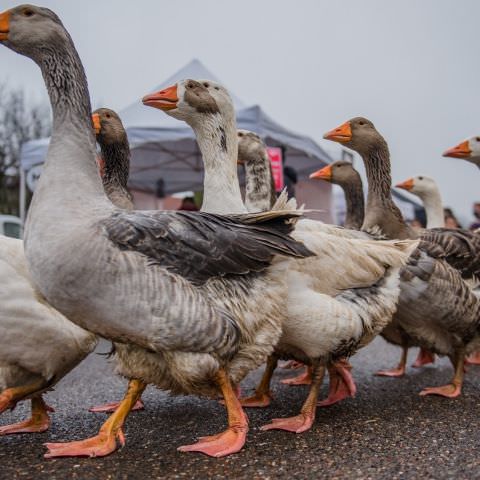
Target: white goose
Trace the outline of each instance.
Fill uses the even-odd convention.
[[[249,425],[232,387],[271,353],[280,335],[285,309],[287,256],[301,258],[312,255],[307,249],[288,235],[293,227],[292,220],[301,216],[298,212],[272,212],[231,217],[194,212],[138,212],[117,209],[105,195],[95,162],[95,138],[91,126],[89,93],[83,67],[70,36],[55,13],[46,8],[24,5],[0,13],[0,43],[32,59],[40,66],[53,109],[53,133],[44,169],[33,198],[25,230],[25,248],[28,265],[35,283],[47,300],[78,325],[113,341],[127,344],[122,374],[130,378],[129,389],[120,406],[102,427],[97,436],[78,442],[49,444],[47,457],[76,455],[101,456],[115,451],[117,441],[124,443],[122,427],[126,417],[148,382],[176,393],[191,393],[215,396],[222,392],[227,407],[229,428],[224,432],[180,449],[220,456],[241,450]],[[236,143],[227,147],[236,149]]]
[[[318,256],[307,261],[290,262],[288,273],[288,316],[283,325],[283,333],[268,364],[264,377],[254,397],[243,401],[248,406],[265,406],[270,402],[269,383],[278,357],[297,360],[313,366],[311,389],[299,415],[284,419],[276,419],[261,429],[282,429],[298,433],[310,428],[314,420],[318,394],[325,368],[340,358],[350,355],[373,339],[390,320],[398,299],[398,270],[417,242],[378,242],[348,239],[326,233],[340,230],[311,220],[300,220],[292,234]],[[163,110],[168,114],[189,124],[195,132],[205,166],[205,185],[202,210],[218,213],[246,212],[241,196],[237,176],[237,137],[233,104],[224,87],[212,81],[187,79],[160,91],[144,97],[144,104]]]
[[[16,424],[0,427],[0,435],[16,433],[42,432],[48,429],[50,421],[48,414],[49,408],[42,399],[42,393],[50,389],[94,349],[97,341],[95,336],[72,323],[50,305],[33,286],[27,267],[22,241],[0,236],[0,326],[0,413],[15,406],[17,402],[31,397],[32,409],[32,418]]]
[[[398,184],[395,186],[418,196],[423,201],[427,219],[427,227],[428,229],[445,227],[443,205],[440,191],[437,184],[433,178],[423,175],[418,175]]]

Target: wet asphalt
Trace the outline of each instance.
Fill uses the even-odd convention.
[[[279,379],[296,375],[299,371],[277,370],[273,385],[275,400],[267,409],[249,409],[250,429],[246,445],[240,453],[219,459],[210,458],[198,453],[179,453],[175,447],[196,441],[197,437],[219,432],[225,428],[226,418],[223,407],[214,401],[189,397],[173,397],[150,386],[144,395],[146,410],[130,414],[126,428],[126,446],[108,457],[100,458],[80,458],[44,459],[44,442],[80,439],[95,434],[107,415],[88,413],[87,408],[92,405],[121,398],[126,381],[112,374],[111,367],[104,357],[93,354],[63,380],[46,398],[55,409],[50,430],[42,434],[28,434],[0,437],[0,479],[147,479],[166,478],[211,479],[229,478],[248,479],[309,478],[342,479],[469,479],[480,478],[480,437],[478,429],[480,406],[480,367],[469,367],[462,396],[454,401],[437,397],[421,397],[417,394],[423,387],[441,385],[449,381],[452,371],[448,361],[444,359],[420,370],[410,368],[403,379],[377,378],[372,374],[379,368],[395,366],[400,352],[379,338],[352,359],[358,390],[356,397],[334,406],[318,410],[315,425],[310,431],[300,434],[278,431],[261,432],[258,428],[272,418],[296,415],[307,393],[307,387],[291,387],[280,384]],[[26,404],[21,404],[12,412],[7,412],[0,417],[1,425],[22,419],[30,412]],[[241,387],[244,392],[251,390],[261,373],[261,369],[249,375]],[[108,351],[108,343],[102,342],[97,351]],[[414,360],[416,349],[409,354],[409,364]],[[326,396],[326,384],[321,395]]]

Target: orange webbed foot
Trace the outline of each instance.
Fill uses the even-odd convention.
[[[399,367],[389,370],[381,370],[375,373],[376,376],[397,377],[401,377],[405,375],[405,368],[403,367]]]
[[[94,406],[90,408],[89,409],[90,412],[97,413],[112,413],[117,409],[121,402],[110,402],[112,403],[107,403],[102,405]],[[132,411],[137,411],[145,409],[143,401],[140,398],[135,404],[131,410]]]
[[[430,364],[435,362],[435,357],[433,353],[432,353],[428,350],[421,348],[415,361],[412,365],[412,367],[417,368],[419,368],[425,365]]]
[[[330,375],[329,394],[326,399],[317,403],[317,406],[322,407],[330,406],[356,394],[356,386],[353,377],[350,372],[351,366],[347,363],[338,363],[333,365],[329,370]]]
[[[296,416],[285,418],[280,418],[272,419],[271,423],[260,427],[260,430],[265,431],[276,429],[283,430],[295,433],[301,433],[308,430],[312,427],[315,417],[315,415],[313,414],[302,413]]]
[[[125,444],[125,437],[121,428],[116,433],[110,432],[104,432],[100,431],[98,435],[84,440],[61,443],[44,443],[48,450],[44,457],[46,458],[87,456],[88,457],[99,457],[106,456],[118,449],[117,442],[123,447]]]
[[[295,385],[293,386],[302,385],[311,385],[312,381],[311,371],[310,367],[307,367],[307,368],[304,373],[303,373],[298,376],[291,378],[283,379],[280,383],[288,385]]]
[[[475,352],[465,358],[465,364],[468,365],[480,365],[480,352]]]
[[[244,426],[240,426],[238,427],[230,427],[222,433],[216,435],[201,437],[198,442],[193,444],[179,447],[177,451],[186,452],[200,452],[213,457],[223,457],[240,451],[245,444],[248,427]]]
[[[424,396],[431,395],[435,395],[442,396],[448,398],[454,398],[458,397],[461,393],[461,385],[457,385],[452,383],[443,386],[437,387],[429,387],[422,390],[419,395]]]

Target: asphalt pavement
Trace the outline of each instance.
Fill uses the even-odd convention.
[[[317,418],[312,429],[302,434],[277,431],[260,432],[259,427],[273,418],[296,415],[307,393],[307,387],[293,387],[280,384],[279,379],[296,375],[299,371],[277,370],[273,385],[275,399],[269,408],[249,410],[250,430],[245,447],[240,453],[219,459],[210,458],[199,453],[181,453],[176,450],[178,446],[194,442],[199,436],[217,433],[225,428],[226,418],[223,407],[214,401],[192,397],[173,397],[150,386],[144,395],[146,410],[130,414],[126,428],[126,446],[108,457],[44,459],[45,448],[42,443],[79,439],[96,434],[107,415],[88,413],[88,406],[121,398],[126,382],[112,373],[112,368],[104,357],[93,354],[58,384],[55,390],[46,395],[47,402],[55,408],[50,430],[42,434],[28,434],[0,437],[0,479],[154,479],[158,478],[219,479],[277,479],[281,478],[356,479],[469,479],[480,478],[480,452],[478,427],[480,407],[480,367],[469,367],[462,396],[452,400],[436,397],[421,397],[417,394],[423,387],[441,385],[449,381],[452,370],[446,358],[420,370],[410,368],[402,380],[372,376],[377,369],[394,366],[398,360],[400,351],[379,338],[352,359],[358,390],[356,397],[334,406],[317,410]],[[1,425],[25,418],[30,410],[26,403],[0,417]],[[248,376],[241,389],[247,393],[261,376],[261,369]],[[102,342],[97,351],[108,351],[108,343]],[[409,364],[414,360],[416,349],[409,354]],[[326,397],[326,384],[321,395]]]

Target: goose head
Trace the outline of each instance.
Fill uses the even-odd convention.
[[[376,129],[373,123],[369,120],[363,117],[356,117],[349,120],[338,127],[324,134],[323,138],[340,143],[349,148],[356,151],[362,155],[370,153],[372,149],[385,142],[383,138]]]
[[[467,139],[455,146],[445,151],[443,154],[444,157],[458,158],[463,159],[470,162],[476,164],[480,169],[480,136],[474,136]]]
[[[127,142],[127,136],[121,120],[117,113],[110,109],[106,108],[99,108],[92,113],[92,121],[96,137],[100,144],[110,145]]]
[[[309,178],[314,179],[319,179],[343,186],[351,184],[359,180],[359,175],[350,162],[343,160],[334,162],[311,174]]]
[[[72,42],[62,23],[56,14],[49,9],[28,4],[24,4],[0,13],[0,43],[1,43],[20,54],[30,57],[38,63],[42,57],[42,52],[46,45],[64,44],[66,40]]]
[[[221,116],[226,121],[234,122],[235,118],[235,114],[232,100],[227,90],[221,85],[210,80],[199,80],[187,79],[182,80],[171,86],[154,93],[147,95],[143,98],[143,103],[148,106],[160,109],[169,115],[185,122],[194,128],[204,123],[207,117]]]
[[[436,192],[438,189],[437,185],[434,179],[428,176],[422,175],[417,175],[395,185],[396,188],[400,188],[408,191],[420,197],[424,197]]]
[[[243,165],[246,163],[250,162],[254,159],[262,159],[265,152],[265,146],[261,138],[255,133],[247,130],[243,130],[239,129],[237,133],[238,141],[238,164]]]

